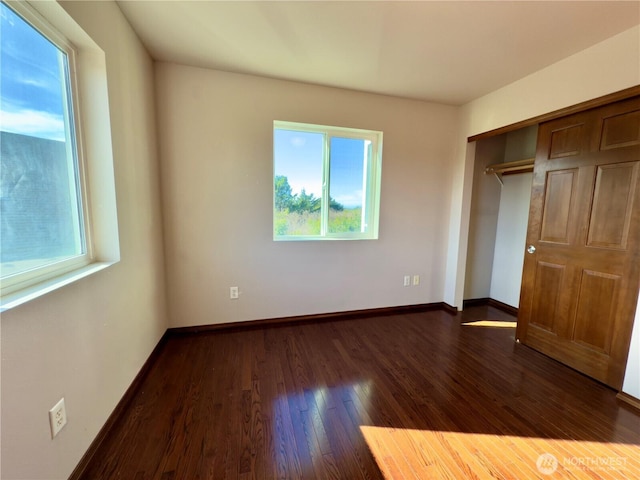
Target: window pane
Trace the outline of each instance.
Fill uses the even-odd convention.
[[[378,239],[378,220],[382,132],[366,130],[278,121],[274,121],[274,240],[295,240]]]
[[[366,224],[365,220],[367,167],[370,155],[370,142],[362,139],[332,137],[330,144],[330,203],[328,227],[329,233],[359,232],[366,232]]]
[[[323,165],[324,134],[280,129],[275,129],[274,136],[274,164],[275,210],[274,225],[275,235],[321,235],[321,209]]]
[[[73,127],[69,92],[67,55],[2,3],[1,10],[1,68],[0,131],[1,154],[0,177],[0,226],[2,277],[29,270],[86,253],[83,231]]]

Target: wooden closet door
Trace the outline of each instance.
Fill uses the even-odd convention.
[[[621,388],[629,346],[640,281],[640,96],[634,98],[548,122],[540,125],[535,165],[518,323],[516,336],[523,343],[617,389]]]

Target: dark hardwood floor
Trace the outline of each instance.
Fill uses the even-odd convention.
[[[165,480],[307,478],[379,479],[478,478],[640,478],[640,415],[615,400],[616,392],[514,341],[513,317],[491,307],[473,307],[456,316],[442,311],[171,336],[124,414],[98,450],[82,479],[160,479]]]

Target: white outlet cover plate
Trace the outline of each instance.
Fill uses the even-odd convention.
[[[53,407],[49,411],[49,416],[51,433],[53,439],[59,432],[67,423],[67,418],[64,397]]]

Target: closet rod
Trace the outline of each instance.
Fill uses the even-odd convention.
[[[490,165],[485,168],[485,174],[494,174],[499,183],[503,186],[502,175],[505,174],[513,174],[529,172],[533,171],[535,158],[522,160],[495,164]]]
[[[485,170],[486,175],[487,174],[520,173],[524,173],[533,170],[535,158],[522,160],[502,163],[494,164],[487,166]]]

